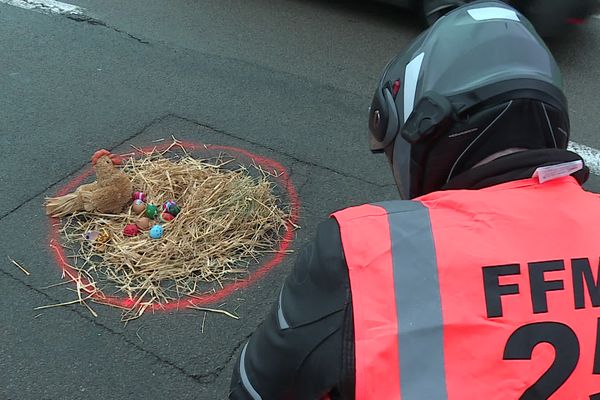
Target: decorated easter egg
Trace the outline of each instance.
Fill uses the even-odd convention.
[[[108,230],[103,228],[103,229],[100,230],[99,235],[95,238],[96,242],[103,244],[108,242],[111,238],[111,234]]]
[[[106,248],[106,244],[111,240],[112,236],[110,232],[106,229],[105,230],[104,228],[100,230],[98,235],[93,242],[96,247],[99,251],[104,251]]]
[[[160,219],[161,221],[166,222],[173,220],[175,217],[171,214],[167,212],[163,212],[162,214],[161,212]]]
[[[146,217],[141,217],[136,221],[136,225],[142,230],[147,230],[151,227],[152,223],[152,221],[150,218]]]
[[[174,216],[175,216],[180,212],[180,208],[174,200],[169,200],[164,203],[163,203],[162,207],[163,211],[167,212]]]
[[[84,233],[84,238],[87,240],[92,242],[96,240],[100,234],[100,232],[96,231],[88,231]]]
[[[135,224],[127,224],[123,230],[123,235],[126,236],[130,237],[137,236],[140,232],[140,231],[139,227]]]
[[[176,205],[176,202],[173,200],[169,200],[165,202],[164,202],[162,206],[162,210],[167,212],[169,211],[169,207]]]
[[[158,239],[162,237],[163,233],[163,229],[162,226],[158,225],[154,225],[150,230],[150,234],[149,232],[150,237],[154,239]]]
[[[146,216],[150,218],[150,219],[154,219],[157,215],[158,214],[158,210],[157,206],[152,204],[148,204],[146,207]]]
[[[180,207],[176,204],[173,204],[169,206],[168,211],[171,215],[176,216],[178,215],[180,211]]]
[[[134,213],[139,214],[143,213],[144,212],[146,208],[146,204],[141,200],[140,199],[136,199],[133,204],[132,209]]]
[[[135,191],[132,197],[132,198],[134,201],[137,200],[141,200],[142,202],[146,202],[146,196],[143,192],[139,191]]]

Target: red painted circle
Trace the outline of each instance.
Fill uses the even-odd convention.
[[[256,155],[243,149],[225,146],[199,144],[185,141],[180,141],[182,147],[189,151],[206,150],[223,151],[233,155],[237,153],[253,161],[264,170],[276,172],[274,178],[288,194],[291,208],[291,217],[286,226],[286,232],[273,256],[258,267],[258,269],[251,273],[248,279],[235,282],[225,286],[217,292],[200,296],[185,297],[178,300],[165,303],[152,303],[146,310],[159,311],[166,311],[184,309],[190,305],[204,305],[221,300],[235,291],[252,285],[264,276],[282,261],[292,241],[294,229],[299,216],[300,203],[296,190],[291,181],[287,170],[278,162],[268,158]],[[77,271],[68,264],[64,249],[60,244],[59,224],[56,218],[50,218],[50,226],[49,245],[52,250],[57,264],[65,275],[75,282],[79,282],[83,290],[87,290],[97,301],[119,307],[130,309],[135,305],[137,300],[106,295],[90,288],[93,284],[78,275]],[[92,169],[88,169],[75,177],[59,190],[56,195],[61,196],[73,191],[87,179],[93,173]],[[154,151],[165,151],[171,144],[164,144],[159,146],[152,146],[139,149],[145,153]]]

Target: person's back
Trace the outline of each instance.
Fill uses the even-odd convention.
[[[341,399],[464,400],[497,399],[551,400],[600,399],[600,362],[600,319],[595,307],[600,307],[600,197],[581,188],[590,173],[580,156],[567,150],[570,130],[567,104],[558,67],[546,46],[523,16],[500,1],[482,1],[460,7],[435,23],[388,64],[377,86],[369,114],[370,150],[387,155],[402,200],[371,204],[340,210],[318,227],[315,242],[300,253],[293,272],[287,278],[270,315],[243,348],[232,378],[230,399]]]
[[[597,320],[600,303],[599,276],[600,268],[597,242],[600,237],[600,196],[584,191],[574,177],[564,176],[542,183],[536,178],[513,181],[475,191],[455,190],[435,192],[410,201],[394,201],[351,208],[333,214],[339,224],[353,290],[366,295],[353,297],[355,336],[356,369],[364,372],[356,377],[356,398],[397,398],[395,390],[405,398],[450,399],[517,399],[545,399],[555,392],[558,399],[575,399],[583,393],[600,393],[600,379],[594,379],[591,366],[600,363],[600,350],[596,353]],[[520,362],[534,357],[534,363]],[[544,341],[552,346],[537,345]],[[382,382],[382,376],[393,378]],[[557,366],[546,372],[550,364]]]

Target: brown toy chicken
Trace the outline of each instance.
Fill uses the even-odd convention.
[[[91,159],[96,175],[96,182],[80,185],[76,191],[63,196],[46,199],[46,213],[53,217],[62,217],[80,211],[97,212],[111,214],[119,213],[131,201],[133,189],[131,181],[126,174],[115,166],[120,164],[120,160],[108,151],[103,149],[96,152]]]

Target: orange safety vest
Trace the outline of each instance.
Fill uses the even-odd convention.
[[[536,178],[514,181],[479,190],[437,191],[412,201],[394,201],[350,208],[333,214],[338,223],[349,272],[354,314],[356,375],[356,399],[449,400],[510,400],[515,399],[600,400],[600,200],[600,196],[583,190],[573,177],[567,176],[541,184]]]

